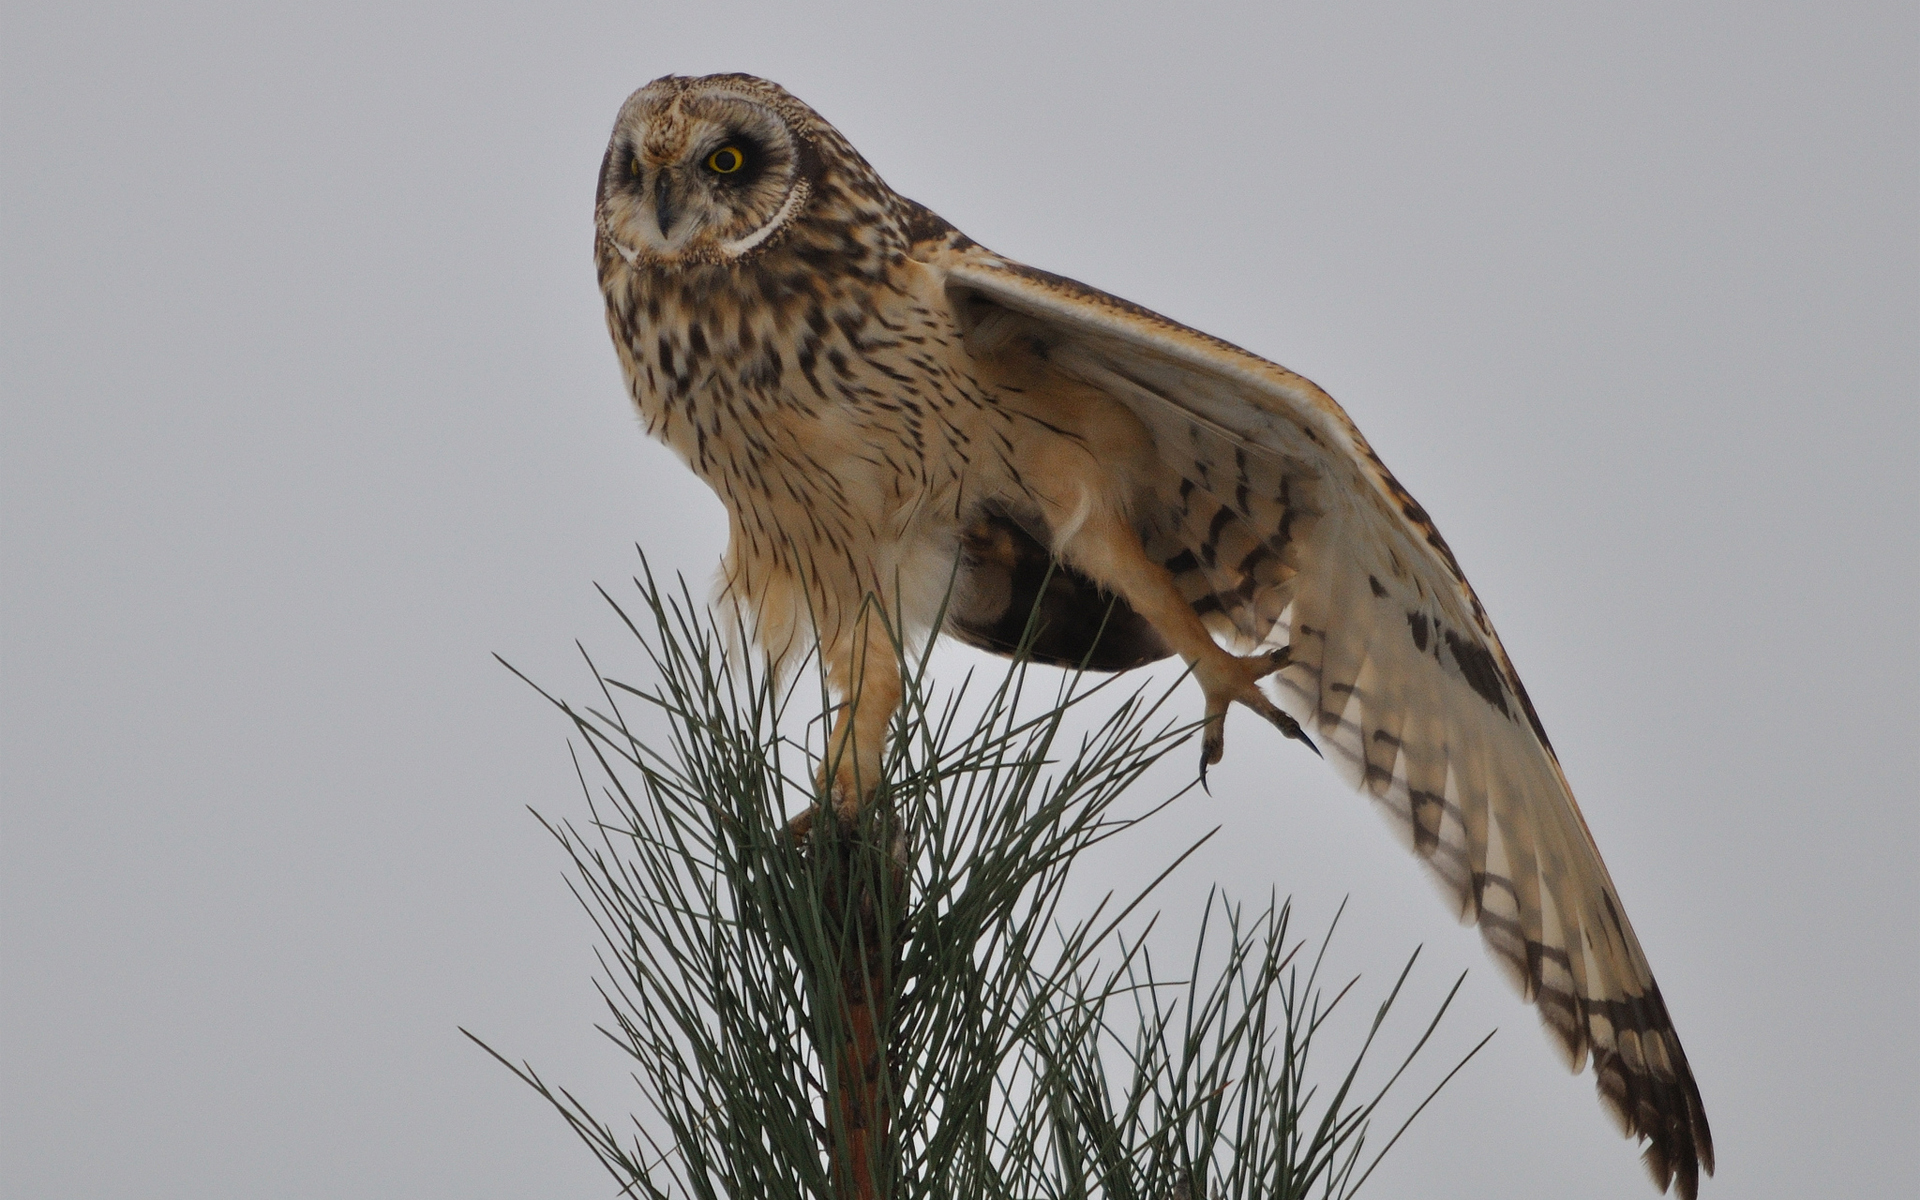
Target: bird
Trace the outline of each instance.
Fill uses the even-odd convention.
[[[1701,1096],[1657,983],[1532,702],[1448,543],[1341,407],[1306,377],[1096,288],[999,256],[889,186],[833,125],[777,84],[746,74],[662,77],[634,92],[619,110],[596,183],[594,257],[606,318],[628,392],[646,432],[672,449],[726,506],[729,535],[714,591],[776,667],[817,652],[837,702],[823,791],[838,814],[856,813],[879,783],[887,730],[904,694],[896,640],[946,635],[991,651],[1097,671],[1120,671],[1178,655],[1203,693],[1201,770],[1222,757],[1226,713],[1237,704],[1319,751],[1374,802],[1537,1011],[1574,1072],[1591,1062],[1601,1103],[1635,1139],[1655,1186],[1692,1200],[1715,1159]]]

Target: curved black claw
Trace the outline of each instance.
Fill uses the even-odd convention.
[[[1224,752],[1225,711],[1209,716],[1206,722],[1201,745],[1201,759],[1199,769],[1201,787],[1210,795],[1208,784],[1208,768],[1222,760]]]
[[[1224,749],[1224,732],[1226,713],[1234,702],[1246,705],[1288,737],[1303,743],[1318,756],[1325,757],[1296,720],[1273,703],[1259,686],[1257,681],[1290,664],[1289,649],[1284,647],[1263,656],[1255,656],[1239,660],[1242,665],[1253,668],[1243,680],[1237,693],[1210,693],[1201,750],[1199,777],[1202,788],[1210,794],[1208,783],[1208,768],[1222,760]]]
[[[1242,701],[1288,737],[1302,742],[1318,756],[1323,757],[1317,746],[1293,717],[1280,709],[1256,690],[1254,694],[1258,700],[1241,697]]]

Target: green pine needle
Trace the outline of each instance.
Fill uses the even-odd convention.
[[[786,812],[813,799],[827,722],[812,723],[803,741],[782,732],[803,680],[825,683],[809,668],[775,681],[748,656],[727,656],[728,637],[685,590],[669,594],[649,574],[638,580],[641,620],[607,596],[648,657],[654,682],[634,687],[595,672],[599,702],[581,708],[541,691],[573,724],[586,821],[542,822],[572,859],[572,889],[599,930],[606,1037],[630,1058],[646,1111],[617,1128],[535,1073],[483,1046],[553,1106],[628,1194],[641,1197],[838,1198],[829,1147],[845,1143],[836,1103],[850,999],[887,1012],[889,1136],[872,1166],[885,1194],[898,1200],[1343,1198],[1354,1194],[1380,1156],[1364,1156],[1371,1119],[1433,1033],[1453,991],[1384,1086],[1359,1099],[1361,1066],[1414,964],[1410,958],[1375,1017],[1363,1048],[1323,1101],[1306,1068],[1315,1036],[1354,984],[1326,1000],[1318,976],[1326,945],[1303,971],[1286,904],[1273,900],[1254,915],[1214,894],[1186,967],[1172,980],[1155,968],[1144,901],[1206,838],[1197,840],[1136,894],[1081,914],[1062,911],[1068,874],[1082,852],[1157,815],[1121,818],[1115,802],[1192,729],[1162,715],[1165,698],[1067,673],[1037,715],[1025,696],[1044,676],[1017,663],[976,703],[963,686],[938,697],[926,687],[926,655],[901,653],[907,686],[882,789],[853,832],[821,819],[808,845],[788,833]]]

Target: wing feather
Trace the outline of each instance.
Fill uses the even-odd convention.
[[[1338,405],[1310,381],[1240,349],[1080,284],[1009,262],[951,233],[924,254],[946,274],[948,292],[963,329],[1011,313],[1056,369],[1118,398],[1148,427],[1163,467],[1141,522],[1144,542],[1216,634],[1242,650],[1288,644],[1293,663],[1275,678],[1281,704],[1320,735],[1336,767],[1375,800],[1531,1001],[1576,1071],[1592,1053],[1600,1097],[1647,1146],[1645,1159],[1658,1184],[1692,1198],[1700,1166],[1712,1171],[1711,1138],[1694,1081],[1642,952],[1546,736],[1484,610],[1424,509],[1401,487]]]

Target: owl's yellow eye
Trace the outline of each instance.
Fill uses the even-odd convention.
[[[643,175],[643,171],[641,162],[636,155],[630,159],[630,170],[633,177],[637,179]]]
[[[736,146],[728,145],[716,150],[706,161],[706,166],[715,173],[724,175],[736,173],[745,166],[746,160],[744,153]]]

